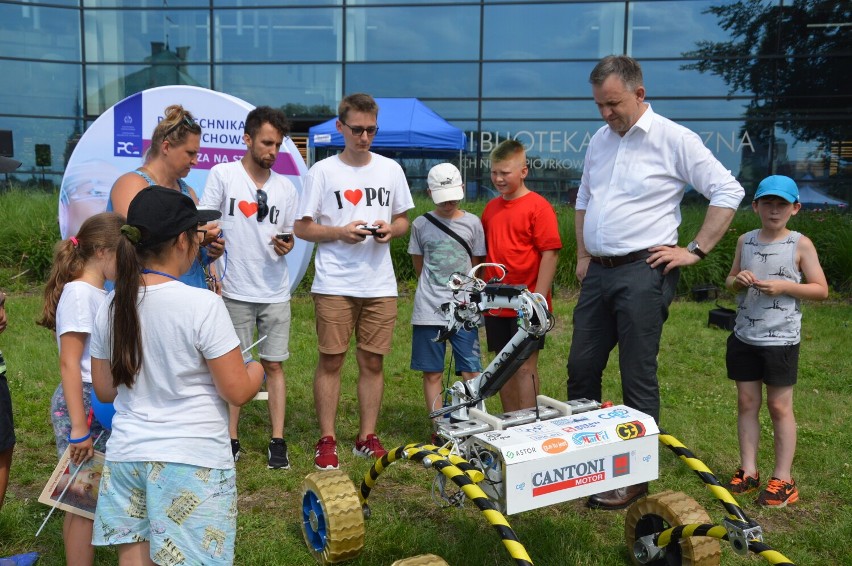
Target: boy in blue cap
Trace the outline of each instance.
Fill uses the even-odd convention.
[[[801,209],[797,185],[791,178],[774,174],[760,182],[751,208],[760,216],[761,228],[744,234],[738,240],[732,268],[726,280],[727,289],[738,292],[738,309],[735,328],[727,343],[726,362],[728,377],[736,382],[738,394],[738,431],[741,465],[727,486],[732,493],[745,494],[760,487],[757,456],[760,433],[759,414],[762,402],[762,387],[766,384],[767,406],[774,428],[775,469],[767,485],[758,496],[757,503],[765,506],[783,507],[798,500],[799,496],[791,471],[796,445],[796,425],[793,409],[793,386],[797,380],[801,319],[800,301],[804,299],[823,300],[828,297],[828,286],[812,241],[805,236],[787,228],[787,221]]]

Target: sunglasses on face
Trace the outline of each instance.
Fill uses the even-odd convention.
[[[367,127],[357,126],[351,126],[347,124],[342,120],[340,121],[343,125],[349,128],[354,136],[359,137],[366,132],[369,138],[375,135],[378,131],[378,126],[371,126]]]
[[[269,209],[267,201],[267,195],[265,191],[261,189],[257,189],[257,201],[258,205],[257,214],[257,221],[262,223],[269,213]]]
[[[184,115],[183,119],[179,121],[167,130],[163,137],[165,139],[169,138],[168,137],[182,126],[184,126],[193,131],[200,131],[200,126],[191,118],[187,115]]]

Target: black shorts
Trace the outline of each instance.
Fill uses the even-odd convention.
[[[4,452],[14,446],[16,441],[14,430],[12,411],[11,398],[5,371],[0,372],[0,453]],[[0,366],[4,366],[2,352],[0,352]]]
[[[755,346],[744,343],[732,333],[729,337],[727,343],[726,364],[729,378],[736,381],[763,381],[766,385],[775,386],[791,386],[796,384],[799,354],[799,344],[784,346]]]
[[[488,352],[499,353],[518,331],[517,317],[504,317],[484,316]],[[538,350],[544,349],[545,336],[538,339]]]

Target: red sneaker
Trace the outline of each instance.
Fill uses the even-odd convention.
[[[357,437],[353,449],[353,454],[359,457],[380,459],[382,457],[387,454],[387,451],[382,445],[378,437],[374,434],[369,434],[364,441],[359,440]]]
[[[315,460],[315,467],[320,470],[334,470],[339,468],[339,462],[337,452],[337,444],[335,439],[330,436],[325,436],[320,439],[316,445]]]

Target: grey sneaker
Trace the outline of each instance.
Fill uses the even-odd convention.
[[[282,438],[274,438],[270,440],[268,448],[268,469],[289,469],[290,466],[286,441]]]

